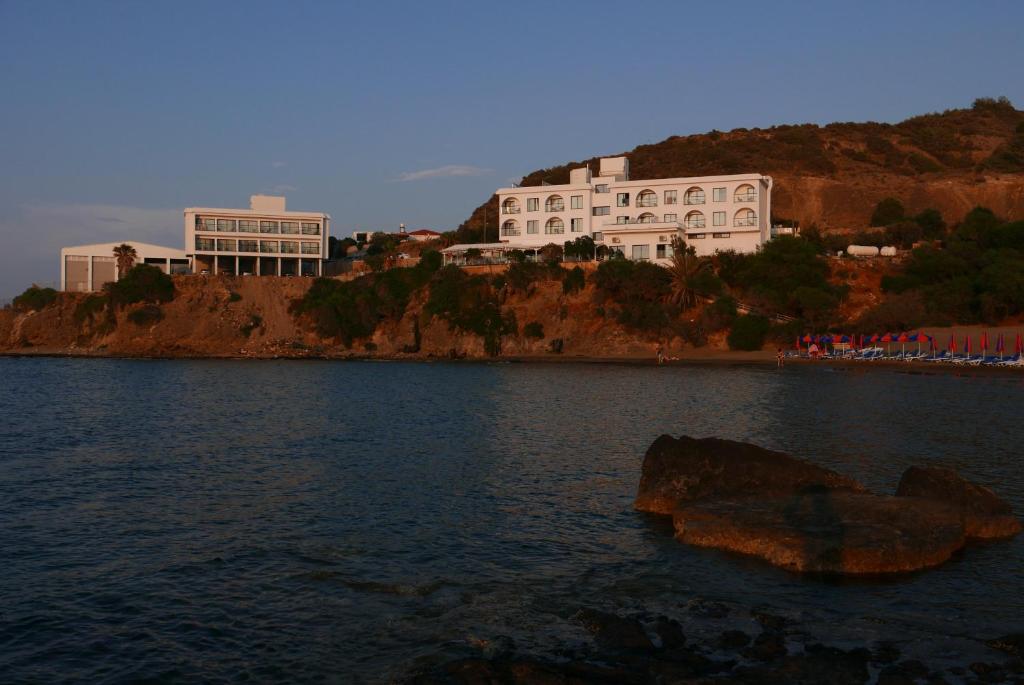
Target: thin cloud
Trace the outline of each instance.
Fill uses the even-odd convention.
[[[481,176],[490,173],[491,169],[467,165],[447,165],[439,167],[411,172],[401,173],[397,180],[401,182],[417,181],[437,178]]]

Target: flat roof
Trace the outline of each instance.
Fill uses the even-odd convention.
[[[681,184],[695,184],[736,181],[765,180],[772,178],[763,174],[752,172],[741,174],[694,177],[682,177],[647,179],[632,179],[625,181],[610,180],[606,182],[585,184],[575,184],[507,187],[497,189],[494,194],[510,194],[526,192],[553,192],[561,190],[584,190],[592,188],[596,185],[607,185],[611,187],[642,187],[648,185]]]
[[[189,207],[184,209],[184,214],[192,213],[197,214],[206,214],[230,216],[278,217],[293,218],[320,218],[331,219],[330,215],[320,212],[287,211],[281,212],[270,212],[247,209],[215,208],[203,207]]]
[[[61,253],[72,252],[77,252],[89,254],[95,254],[102,253],[105,255],[111,254],[113,249],[118,246],[123,244],[127,244],[139,251],[153,253],[157,252],[178,253],[185,257],[185,250],[181,248],[162,246],[136,241],[129,239],[125,239],[112,242],[61,247]]]

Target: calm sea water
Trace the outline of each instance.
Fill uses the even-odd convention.
[[[720,602],[741,618],[745,608],[761,607],[793,617],[810,632],[833,643],[894,639],[907,651],[954,659],[981,647],[972,639],[1021,630],[1024,613],[1024,539],[974,548],[940,569],[890,581],[828,583],[792,575],[764,564],[674,543],[669,526],[631,510],[644,449],[661,432],[741,439],[792,452],[854,476],[881,492],[893,490],[904,467],[925,462],[953,466],[1023,508],[1024,381],[1013,378],[933,376],[807,368],[729,368],[575,365],[0,359],[0,677],[4,682],[111,681],[142,679],[387,681],[417,667],[498,643],[541,654],[584,638],[571,616],[579,606],[691,616],[702,602]],[[714,629],[693,618],[690,631]]]

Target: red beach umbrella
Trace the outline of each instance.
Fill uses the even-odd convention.
[[[1019,332],[1018,334],[1017,332],[1015,340],[1015,354],[1019,356],[1024,353],[1024,340]]]
[[[964,347],[966,356],[970,358],[972,351],[971,339],[969,335],[965,335]]]
[[[957,344],[956,340],[955,335],[951,334],[948,346],[948,351],[951,356],[955,356],[957,351]]]
[[[981,334],[980,341],[980,345],[982,352],[982,356],[985,356],[988,348],[988,335],[986,330]]]
[[[1002,332],[997,335],[995,350],[999,355],[999,358],[1002,359],[1003,354],[1005,347],[1004,339]]]

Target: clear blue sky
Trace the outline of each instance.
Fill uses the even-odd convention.
[[[624,150],[676,134],[787,123],[863,120],[894,121],[919,113],[969,105],[975,97],[1005,95],[1024,106],[1024,2],[663,3],[583,2],[209,2],[0,0],[0,174],[0,299],[17,293],[29,283],[57,281],[60,245],[126,239],[181,245],[181,209],[187,206],[245,206],[252,192],[283,192],[291,209],[326,211],[334,217],[333,234],[347,235],[354,229],[453,228],[496,188],[536,168]]]

